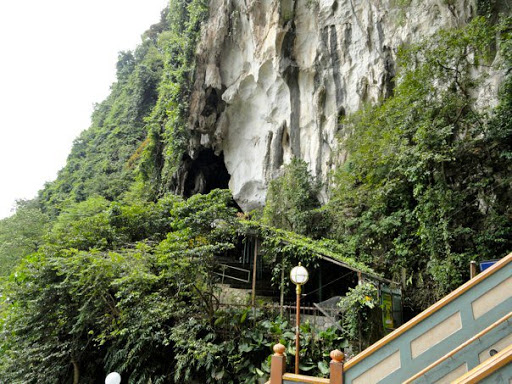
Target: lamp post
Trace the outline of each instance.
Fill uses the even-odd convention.
[[[309,275],[305,267],[304,268],[299,261],[299,265],[293,268],[290,273],[290,277],[292,281],[296,286],[296,343],[295,366],[295,374],[299,374],[299,362],[300,340],[300,304],[301,286],[305,284],[308,280]]]

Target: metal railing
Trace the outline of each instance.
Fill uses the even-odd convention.
[[[251,271],[243,268],[231,266],[227,264],[220,264],[221,269],[222,273],[217,272],[213,272],[217,275],[222,277],[221,282],[223,285],[225,278],[226,278],[242,282],[247,283],[250,281],[251,273]],[[230,269],[240,271],[240,272],[247,273],[247,278],[245,279],[226,274],[226,269]]]

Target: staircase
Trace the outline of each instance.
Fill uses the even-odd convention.
[[[344,365],[344,383],[355,384],[395,384],[399,383],[416,384],[424,383],[433,384],[450,383],[479,366],[512,344],[512,253],[493,266],[475,277],[413,319],[355,357]],[[509,384],[511,367],[509,358],[504,359],[508,362],[501,366],[500,370],[509,376],[504,383]]]
[[[512,384],[512,253],[475,277],[414,318],[344,364],[340,372],[335,374],[331,371],[330,379],[310,378],[302,375],[300,379],[292,378],[288,374],[272,376],[269,384],[293,383],[394,384],[467,384],[471,383]]]
[[[495,384],[504,383],[512,383],[512,344],[511,344],[500,352],[457,379],[452,383],[457,384],[484,383],[497,383]]]

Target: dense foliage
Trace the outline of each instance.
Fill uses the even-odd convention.
[[[335,257],[370,275],[377,272],[397,280],[406,277],[408,303],[415,311],[423,308],[465,280],[469,260],[498,258],[512,249],[512,94],[510,21],[497,22],[495,2],[479,1],[479,10],[494,22],[478,18],[465,27],[437,33],[432,38],[400,50],[394,95],[375,106],[368,106],[342,122],[341,144],[349,160],[335,171],[331,199],[323,208],[318,199],[320,187],[302,160],[294,159],[270,185],[261,223],[239,219],[229,191],[214,190],[209,195],[196,195],[186,200],[171,194],[174,175],[188,143],[187,117],[190,92],[194,79],[195,51],[201,24],[208,14],[205,0],[172,0],[161,21],[144,33],[142,43],[134,52],[120,52],[116,80],[109,97],[94,109],[91,128],[80,135],[58,179],[46,185],[34,202],[20,202],[15,215],[0,222],[0,276],[5,276],[0,291],[0,382],[23,383],[101,383],[108,371],[117,369],[128,383],[254,383],[268,372],[268,356],[275,341],[285,343],[289,355],[295,354],[292,331],[287,322],[266,310],[224,308],[218,300],[216,256],[230,254],[240,243],[240,234],[259,234],[266,263],[273,266],[274,282],[298,260],[314,265],[318,254]],[[305,323],[302,327],[302,370],[314,375],[326,375],[329,350],[350,344],[360,349],[380,333],[379,304],[371,283],[355,287],[342,302],[344,332],[318,332]],[[485,109],[475,103],[477,89],[485,79],[482,74],[500,70],[507,74],[497,107]]]
[[[343,297],[338,304],[342,312],[341,321],[341,326],[343,330],[343,336],[347,342],[352,346],[352,352],[358,353],[368,346],[379,340],[384,334],[382,319],[382,314],[378,290],[376,286],[368,281],[350,289],[346,296]]]
[[[329,206],[335,221],[335,237],[346,245],[346,253],[399,280],[404,269],[408,282],[410,304],[416,309],[423,308],[462,283],[467,277],[469,261],[498,258],[512,249],[512,198],[511,191],[512,173],[510,107],[512,98],[510,77],[503,86],[498,107],[494,110],[480,110],[475,104],[475,89],[485,78],[474,76],[487,66],[497,71],[499,61],[510,67],[508,46],[510,42],[507,26],[492,27],[483,18],[477,18],[464,28],[440,32],[429,40],[403,49],[399,56],[400,71],[394,96],[377,106],[370,106],[344,121],[343,144],[350,158],[335,174],[337,186]],[[498,44],[502,49],[500,58],[493,63],[490,48],[495,42],[497,31],[499,36]]]
[[[143,34],[141,43],[134,52],[120,52],[117,64],[117,82],[112,85],[111,92],[106,100],[96,105],[92,117],[92,125],[76,139],[66,165],[60,172],[56,180],[46,185],[39,197],[45,211],[54,217],[70,203],[83,201],[94,195],[102,196],[111,201],[135,195],[151,199],[156,199],[172,189],[172,177],[178,166],[188,140],[186,125],[190,90],[193,83],[195,52],[201,24],[208,14],[205,0],[173,0],[163,12],[160,21]]]
[[[263,221],[269,225],[275,227],[314,237],[319,237],[325,233],[330,223],[326,214],[320,207],[320,203],[317,197],[320,191],[321,184],[314,179],[308,169],[307,163],[301,159],[294,158],[289,164],[285,165],[281,176],[271,181],[267,193],[266,204],[263,213]]]
[[[229,191],[214,190],[208,195],[195,195],[186,201],[174,195],[167,196],[154,203],[109,203],[103,198],[94,197],[69,207],[59,217],[45,243],[19,266],[4,285],[2,294],[0,371],[3,379],[10,383],[100,382],[109,370],[118,370],[129,383],[216,383],[252,383],[269,370],[267,359],[273,344],[279,341],[289,346],[289,354],[294,354],[293,332],[286,322],[278,321],[276,315],[261,310],[220,308],[216,286],[216,255],[222,255],[234,247],[243,226],[238,220]],[[339,336],[332,332],[319,333],[306,324],[303,328],[303,368],[319,374],[327,372],[327,360],[323,353],[339,344]]]
[[[189,99],[194,78],[195,62],[195,52],[200,33],[200,26],[208,14],[207,2],[203,0],[175,0],[170,3],[169,21],[171,29],[160,35],[160,44],[164,53],[164,72],[158,94],[158,100],[147,120],[147,128],[148,132],[147,145],[144,149],[140,166],[140,175],[150,193],[151,197],[161,196],[161,194],[171,190],[175,182],[173,178],[188,143],[189,132],[187,128]]]
[[[117,66],[117,82],[112,85],[110,94],[107,99],[96,106],[92,116],[92,126],[82,133],[75,141],[65,167],[60,171],[56,180],[47,184],[40,194],[40,200],[45,211],[54,217],[70,203],[83,201],[94,195],[102,196],[111,201],[118,199],[130,189],[135,179],[135,171],[138,157],[147,144],[145,140],[147,135],[145,123],[145,118],[149,115],[157,101],[159,88],[163,74],[164,60],[162,50],[158,43],[159,36],[168,29],[168,12],[164,9],[161,21],[150,28],[142,37],[142,42],[134,52],[120,52]]]
[[[36,201],[18,201],[15,214],[12,216],[0,221],[0,277],[9,275],[16,264],[20,262],[23,257],[38,250],[43,243],[43,239],[49,226],[49,218],[40,209]]]

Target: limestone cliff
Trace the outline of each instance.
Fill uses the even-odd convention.
[[[340,159],[333,159],[333,150],[337,144],[336,136],[342,128],[339,123],[341,116],[355,111],[367,102],[373,103],[390,95],[393,91],[398,47],[429,36],[439,29],[462,25],[476,15],[476,3],[471,0],[294,0],[210,0],[210,18],[204,26],[197,52],[196,78],[191,100],[189,125],[193,138],[189,144],[188,154],[192,160],[200,158],[204,153],[220,155],[230,176],[229,186],[240,206],[247,211],[264,203],[267,184],[293,156],[306,160],[314,174],[325,180],[333,164]],[[496,76],[490,78],[482,90],[480,100],[494,100]],[[196,171],[195,190],[200,190],[200,177]]]

